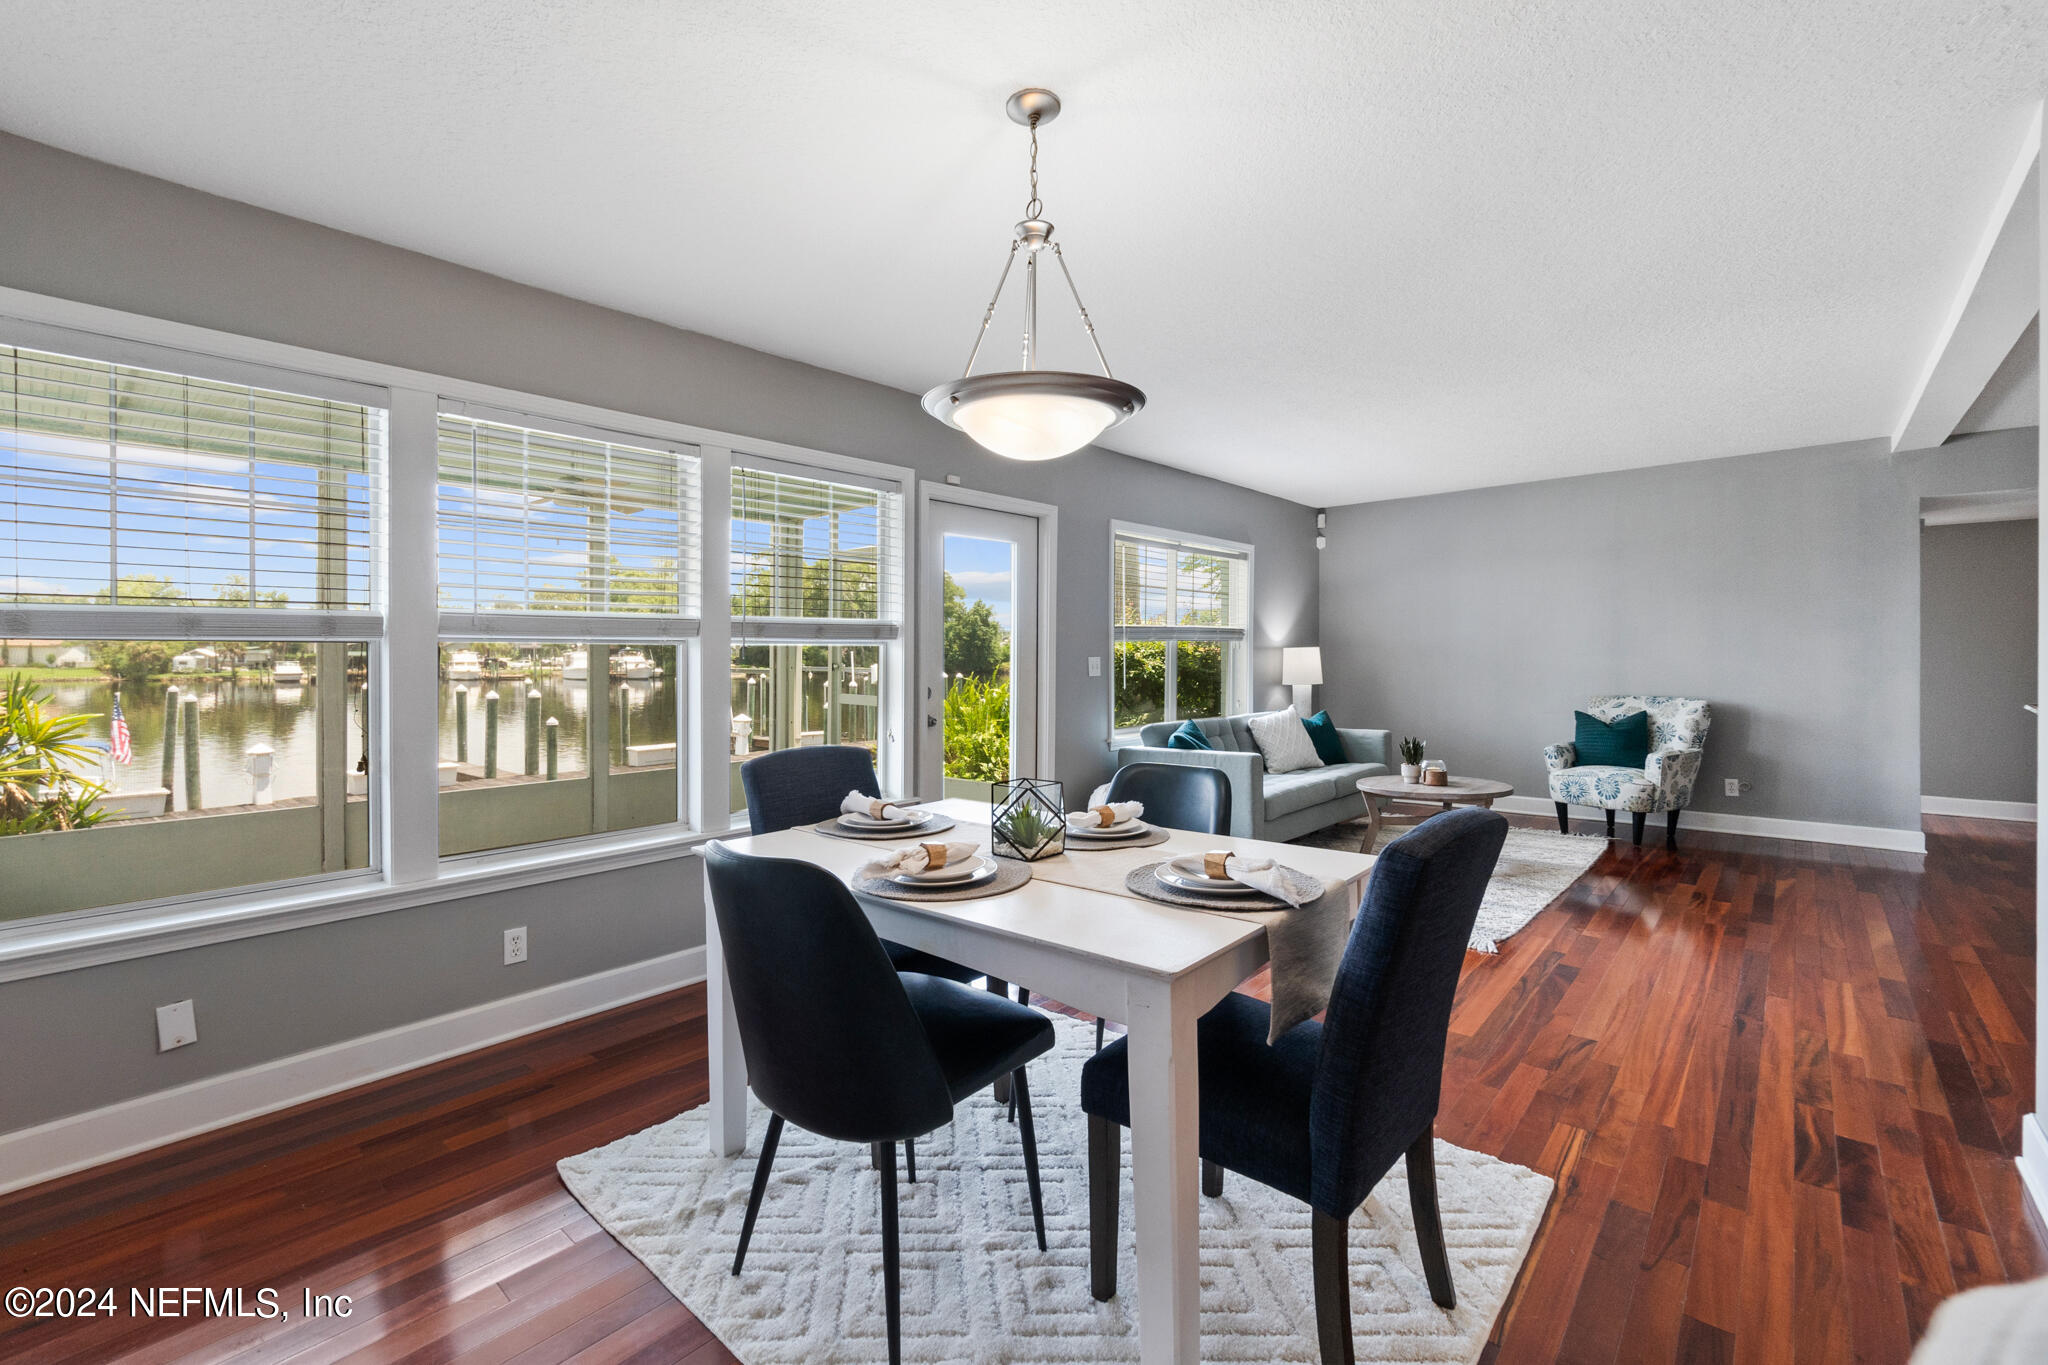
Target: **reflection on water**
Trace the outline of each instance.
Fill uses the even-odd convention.
[[[189,680],[177,685],[197,698],[202,807],[242,804],[252,799],[245,757],[249,746],[267,743],[275,753],[270,796],[275,801],[316,795],[317,699],[323,685],[274,685],[265,673],[249,673],[237,680]],[[484,759],[485,691],[499,691],[499,771],[507,776],[525,772],[524,730],[528,688],[538,688],[542,719],[559,719],[559,768],[563,773],[587,769],[588,684],[543,674],[537,682],[515,679],[470,684],[469,763],[480,767]],[[115,791],[147,791],[161,787],[166,696],[173,682],[123,683],[119,690],[135,756],[131,766],[112,768]],[[675,739],[675,690],[666,678],[610,685],[612,762],[624,764],[617,717],[623,692],[632,744],[671,742]],[[43,682],[57,714],[92,713],[85,737],[103,743],[109,740],[114,685],[107,680]],[[351,772],[364,751],[365,694],[361,680],[349,681],[346,762]],[[454,684],[440,684],[440,757],[448,761],[456,757]],[[172,787],[178,809],[185,809],[183,733],[177,739]]]

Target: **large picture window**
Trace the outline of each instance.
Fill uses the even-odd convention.
[[[374,573],[387,414],[376,392],[336,383],[323,395],[19,345],[0,347],[0,687],[0,920],[280,881],[371,866],[370,784],[372,651],[383,632]]]
[[[697,633],[699,452],[687,444],[635,443],[624,436],[507,414],[444,411],[439,420],[437,509],[441,622],[439,731],[440,846],[444,856],[677,822],[685,808],[679,786],[686,641]]]
[[[894,758],[888,699],[897,663],[903,608],[903,494],[893,480],[858,481],[851,475],[804,470],[738,455],[731,476],[731,808],[736,815],[747,808],[738,765],[757,754],[810,744],[855,744],[874,752],[880,772],[889,773]]]
[[[1115,732],[1126,735],[1152,722],[1219,716],[1245,711],[1249,694],[1249,646],[1250,556],[1249,547],[1118,525],[1112,532],[1112,713]]]

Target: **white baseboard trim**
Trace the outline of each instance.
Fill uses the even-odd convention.
[[[1925,834],[1919,829],[1901,829],[1747,816],[1687,809],[1681,813],[1680,831],[1693,830],[1921,853],[1925,852]],[[1494,807],[1516,813],[1554,816],[1555,802],[1534,797],[1513,796],[1497,799]],[[1657,841],[1662,843],[1662,816],[1649,817]],[[1573,807],[1573,818],[1581,818],[1593,808]],[[1646,826],[1645,843],[1649,843],[1653,832]]]
[[[2022,1155],[2016,1160],[2024,1186],[2036,1214],[2044,1223],[2048,1225],[2048,1130],[2043,1129],[2040,1113],[2029,1113],[2022,1118]]]
[[[2036,803],[1989,800],[1923,795],[1921,799],[1921,811],[1925,814],[2037,823],[2038,819]]]
[[[0,1135],[0,1194],[203,1133],[701,981],[705,976],[705,949],[700,946],[416,1022]]]

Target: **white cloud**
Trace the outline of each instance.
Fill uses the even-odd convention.
[[[949,572],[949,577],[963,589],[969,590],[999,587],[1004,589],[1003,596],[1007,596],[1012,577],[1009,570],[966,570]]]

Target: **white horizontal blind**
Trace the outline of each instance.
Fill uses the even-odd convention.
[[[748,458],[737,453],[731,475],[731,561],[729,585],[733,640],[887,640],[899,635],[904,612],[903,495],[892,483],[846,481],[737,462]]]
[[[586,429],[571,431],[517,424],[444,411],[439,418],[437,514],[442,633],[544,639],[663,639],[694,634],[699,610],[699,463],[696,447],[686,444],[635,444]]]
[[[1118,533],[1113,538],[1113,634],[1117,641],[1244,639],[1249,618],[1249,561],[1243,551],[1194,541]]]
[[[0,344],[0,601],[12,632],[33,621],[42,628],[158,636],[204,629],[219,639],[380,634],[376,599],[386,413],[379,407]]]

